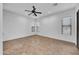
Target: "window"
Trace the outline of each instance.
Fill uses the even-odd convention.
[[[64,34],[71,35],[72,33],[72,17],[64,17],[62,20],[62,26],[61,24],[62,28],[62,34]]]

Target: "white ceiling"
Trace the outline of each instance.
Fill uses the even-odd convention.
[[[62,11],[75,7],[77,3],[58,3],[58,5],[56,6],[52,5],[55,3],[4,3],[3,5],[3,9],[13,12],[23,15],[25,15],[29,17],[33,17],[38,18],[42,16],[45,16],[52,13],[56,13]],[[42,12],[42,14],[40,14],[36,17],[32,15],[30,16],[26,15],[30,13],[25,12],[25,9],[30,10],[32,10],[32,7],[33,5],[38,9],[36,10]]]

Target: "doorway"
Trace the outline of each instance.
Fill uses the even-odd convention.
[[[77,48],[79,48],[79,9],[77,12]]]

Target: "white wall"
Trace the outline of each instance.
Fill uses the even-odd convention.
[[[2,45],[3,45],[2,40],[2,4],[0,2],[0,56],[2,53],[3,48]]]
[[[53,38],[57,38],[57,39],[66,41],[73,42],[75,43],[76,41],[76,31],[75,26],[76,26],[75,22],[76,24],[75,19],[75,8],[71,8],[73,9],[68,10],[58,13],[55,14],[44,18],[45,19],[41,19],[41,22],[39,35],[47,36]],[[68,16],[72,16],[72,35],[71,36],[69,35],[62,35],[61,32],[61,22],[62,18],[67,17]]]
[[[30,35],[34,34],[31,32],[31,25],[30,25],[32,21],[32,20],[21,15],[19,15],[15,13],[5,10],[3,12],[3,32],[4,36],[3,34],[4,41],[7,40],[16,39],[17,38],[24,37]]]
[[[76,41],[76,31],[75,26],[76,28],[75,14],[75,8],[74,8],[61,12],[57,13],[50,16],[44,18],[40,20],[39,18],[40,22],[40,28],[38,33],[37,34],[50,37],[53,38],[57,38],[57,39],[66,41],[73,42],[75,43]],[[4,29],[3,28],[4,38],[4,42],[6,40],[20,38],[21,37],[25,37],[26,36],[35,34],[36,33],[32,33],[31,30],[31,22],[34,20],[25,17],[12,12],[4,10],[3,17],[3,23],[4,21],[3,25]],[[72,16],[72,35],[71,36],[69,35],[62,35],[61,32],[61,22],[62,18],[67,17],[68,16]]]

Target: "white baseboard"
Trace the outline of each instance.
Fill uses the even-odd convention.
[[[76,44],[75,41],[72,41],[60,38],[56,36],[47,35],[39,34],[38,35],[47,37],[52,38],[53,38],[64,41],[71,42]]]
[[[29,34],[27,35],[19,35],[15,37],[11,37],[6,39],[6,38],[2,41],[5,41],[12,40],[20,38],[30,36],[34,34]]]
[[[76,44],[75,41],[72,41],[60,38],[60,37],[48,35],[38,34],[37,35],[48,37],[50,38],[54,38],[60,40],[71,42]],[[2,40],[5,41],[12,40],[24,37],[31,36],[35,34],[29,34],[27,35],[21,35],[14,37],[13,37],[6,39]]]

